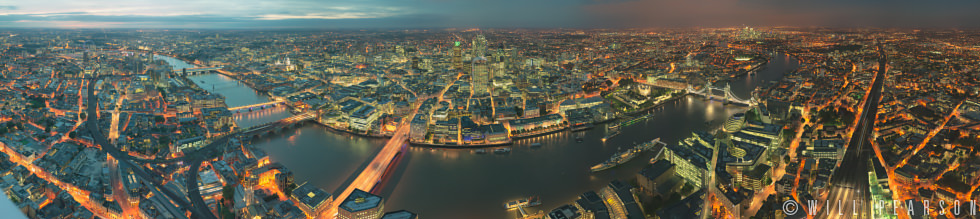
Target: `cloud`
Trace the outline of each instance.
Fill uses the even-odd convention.
[[[956,0],[745,0],[467,0],[224,0],[190,1],[48,0],[28,0],[0,6],[0,27],[25,27],[31,25],[50,27],[68,23],[73,27],[105,24],[112,27],[157,28],[349,28],[505,27],[584,27],[588,28],[645,27],[730,26],[744,25],[763,26],[767,25],[874,26],[980,27],[980,14],[973,11],[980,6],[980,1]]]
[[[799,0],[640,0],[584,6],[592,18],[589,26],[640,27],[683,26],[735,26],[739,25],[770,26],[788,25],[801,26],[863,27],[868,26],[897,27],[972,27],[980,26],[980,13],[972,12],[980,5],[980,1],[937,0],[933,1],[897,0],[886,1],[882,0],[825,0],[821,1]]]
[[[314,13],[294,13],[288,12],[272,14],[264,14],[256,17],[257,20],[276,20],[299,19],[353,19],[376,18],[381,18],[402,15],[406,10],[396,7],[370,7],[348,6],[330,6],[322,8],[325,9]]]

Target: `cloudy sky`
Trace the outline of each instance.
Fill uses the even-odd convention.
[[[504,27],[662,27],[759,25],[766,26],[783,25],[919,27],[980,27],[980,1],[972,0],[151,0],[0,0],[0,27],[115,28],[408,28],[481,27],[485,28]]]

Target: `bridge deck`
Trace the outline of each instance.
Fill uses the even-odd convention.
[[[262,103],[255,104],[243,106],[231,107],[227,109],[231,111],[235,111],[237,110],[251,108],[264,106],[276,104],[283,103],[286,101],[278,100],[277,101],[273,101]]]

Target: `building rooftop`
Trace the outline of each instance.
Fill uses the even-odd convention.
[[[294,189],[291,195],[302,203],[312,208],[316,208],[322,204],[332,196],[330,194],[308,183],[304,183],[304,184]]]
[[[359,189],[355,189],[340,205],[339,208],[349,212],[355,212],[362,211],[375,208],[380,206],[383,201],[382,197],[369,193]]]
[[[381,218],[382,219],[417,219],[418,215],[414,213],[404,210],[398,210],[400,211],[389,212],[385,213]]]
[[[649,179],[654,179],[662,175],[675,165],[666,160],[659,160],[654,163],[642,169],[639,174]]]

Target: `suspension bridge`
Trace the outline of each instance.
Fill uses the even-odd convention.
[[[724,88],[711,87],[710,83],[706,83],[703,87],[699,89],[695,89],[690,84],[686,89],[686,91],[691,94],[698,95],[708,98],[714,99],[718,99],[722,100],[726,103],[732,103],[745,105],[750,106],[754,106],[758,104],[758,102],[753,96],[749,99],[744,99],[740,98],[731,91],[731,87],[728,83]],[[721,92],[721,94],[717,94],[716,92]]]

